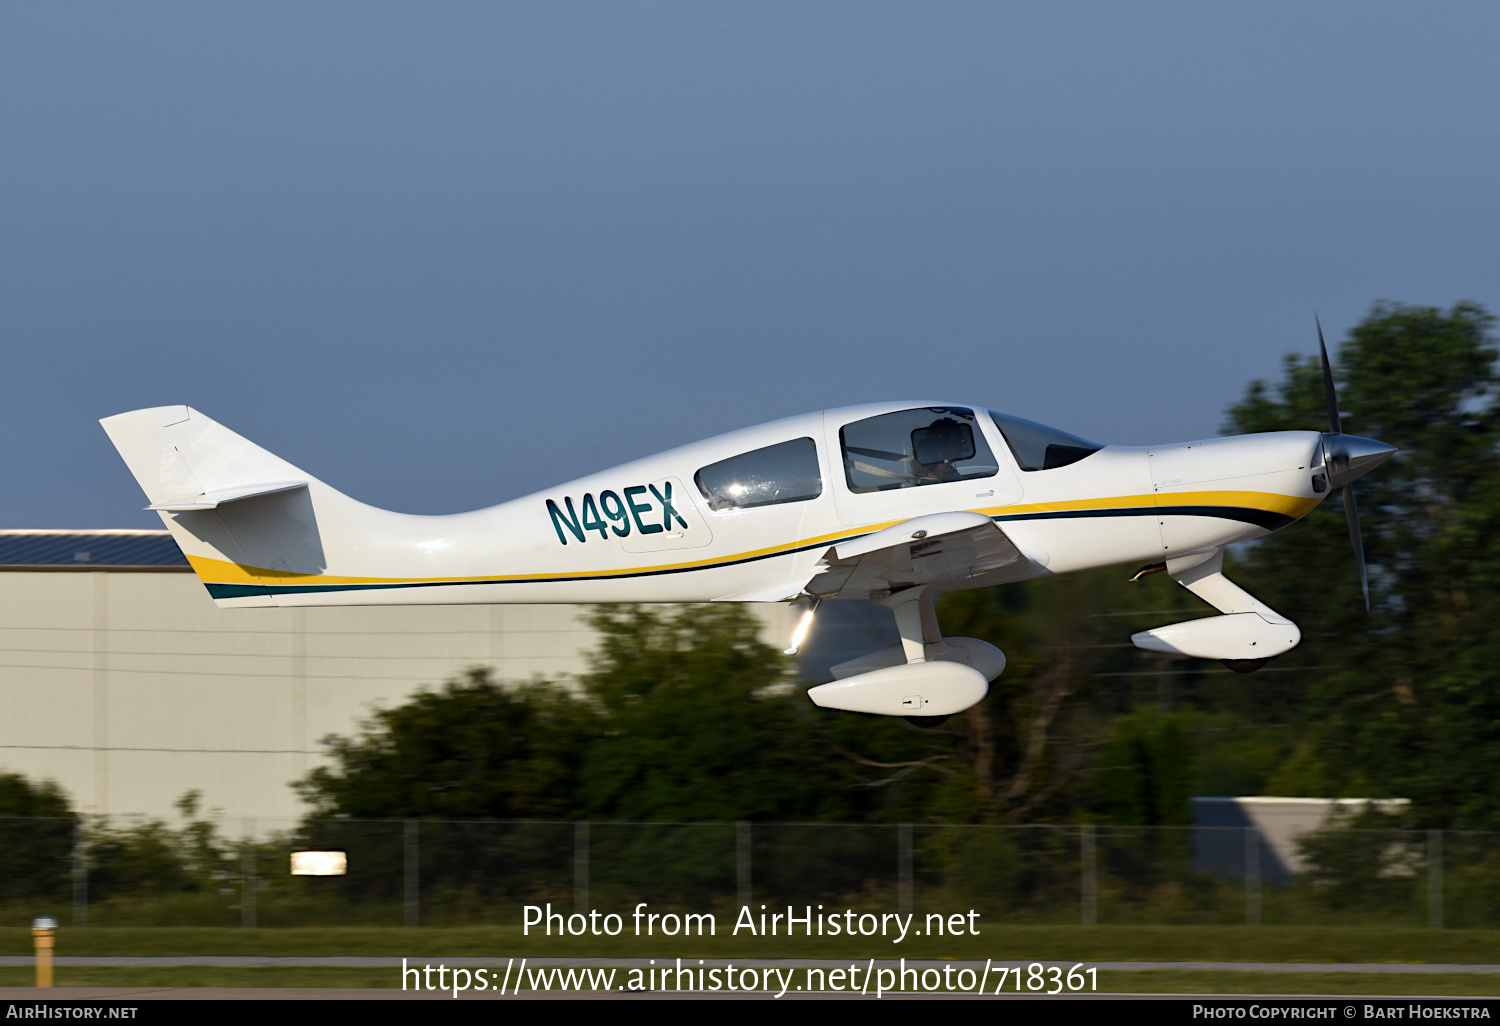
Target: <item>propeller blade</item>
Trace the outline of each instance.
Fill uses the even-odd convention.
[[[1362,587],[1366,611],[1370,613],[1370,596],[1367,570],[1358,515],[1352,484],[1344,486],[1341,492],[1345,515]]]
[[[1334,434],[1342,433],[1341,422],[1334,380],[1320,321],[1315,313],[1321,353],[1326,406],[1330,425],[1330,432]]]
[[[1346,521],[1359,573],[1367,615],[1371,610],[1369,583],[1358,514],[1352,486],[1353,481],[1382,463],[1397,451],[1395,447],[1376,440],[1343,434],[1334,378],[1320,319],[1315,315],[1321,356],[1325,397],[1330,429],[1322,438],[1329,484],[1341,490]]]

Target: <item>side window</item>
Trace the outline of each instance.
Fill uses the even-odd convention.
[[[1021,418],[990,411],[990,416],[1011,449],[1022,471],[1048,470],[1070,465],[1100,450],[1103,446],[1063,431]]]
[[[846,478],[852,492],[862,493],[995,476],[999,467],[977,426],[973,410],[954,407],[935,407],[900,411],[851,423],[840,430]]]
[[[701,468],[695,476],[695,482],[711,509],[716,511],[748,508],[818,498],[822,489],[815,443],[812,438],[804,437],[753,450]]]

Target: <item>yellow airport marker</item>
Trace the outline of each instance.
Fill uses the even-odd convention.
[[[49,988],[53,986],[53,950],[57,922],[53,917],[36,917],[32,923],[36,961],[36,987],[41,988]]]

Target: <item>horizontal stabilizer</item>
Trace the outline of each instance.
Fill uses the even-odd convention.
[[[218,508],[221,504],[308,487],[306,481],[291,481],[227,488],[201,494],[193,498],[180,500],[171,500],[146,506],[146,510],[176,512],[208,510]]]

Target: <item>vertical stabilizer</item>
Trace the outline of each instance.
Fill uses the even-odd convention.
[[[273,605],[265,585],[289,574],[320,574],[327,565],[309,488],[331,491],[292,465],[187,406],[168,406],[134,411],[103,419],[101,424],[149,500],[148,509],[157,510],[186,557],[220,605]]]

